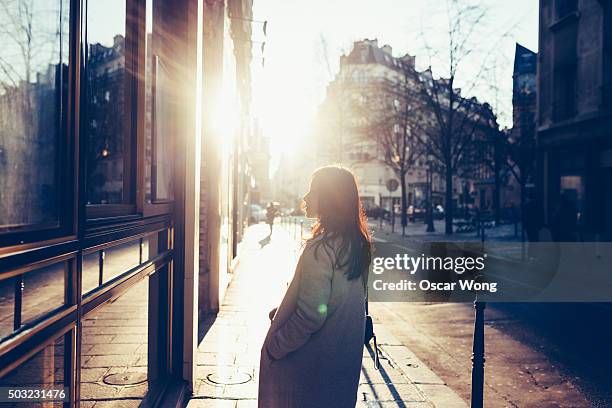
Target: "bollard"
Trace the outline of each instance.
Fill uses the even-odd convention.
[[[484,329],[484,310],[486,306],[485,302],[481,302],[476,299],[474,303],[475,314],[475,318],[473,340],[472,369],[471,408],[483,408],[484,402],[484,376],[485,354]]]
[[[483,222],[481,222],[481,241],[484,245],[485,239],[485,223]]]
[[[300,222],[300,240],[304,239],[303,238],[303,226],[304,222],[302,219]]]

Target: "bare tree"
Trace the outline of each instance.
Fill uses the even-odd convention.
[[[462,96],[462,90],[456,87],[457,78],[464,68],[466,60],[475,50],[474,38],[486,15],[486,10],[481,6],[459,0],[449,0],[446,4],[448,28],[444,49],[446,56],[442,60],[442,78],[435,79],[431,68],[419,74],[420,86],[419,92],[425,109],[423,123],[427,126],[421,126],[418,133],[420,142],[440,165],[445,181],[445,234],[453,234],[453,176],[456,176],[469,157],[469,149],[473,147],[475,135],[479,127],[487,123],[487,119],[482,117],[482,105],[474,98],[466,98]],[[469,93],[483,78],[488,68],[486,58],[481,61],[478,71],[473,73],[464,94]],[[423,38],[430,62],[434,59],[440,57],[439,50],[429,46],[423,34]]]
[[[10,171],[5,171],[0,178],[0,185],[5,191],[12,190],[12,197],[3,200],[2,215],[16,224],[31,222],[45,215],[41,213],[40,207],[49,203],[22,206],[23,203],[35,202],[40,195],[45,180],[49,180],[49,172],[41,171],[42,166],[34,166],[30,164],[44,162],[43,157],[47,157],[53,153],[53,147],[46,144],[52,132],[43,124],[54,103],[44,103],[44,86],[52,84],[46,76],[55,68],[50,65],[60,56],[61,8],[53,9],[42,9],[36,0],[5,0],[0,3],[0,42],[2,49],[0,56],[0,97],[11,106],[7,121],[0,130],[0,145],[10,149]],[[57,13],[57,20],[47,17]],[[39,75],[48,83],[42,84]]]
[[[414,66],[404,60],[400,60],[397,70],[398,76],[393,80],[383,78],[373,83],[361,97],[356,112],[364,121],[366,137],[376,144],[379,153],[374,157],[393,171],[400,181],[401,203],[401,215],[402,235],[405,235],[405,229],[407,225],[407,211],[408,205],[407,188],[407,175],[409,170],[414,168],[417,161],[423,153],[422,146],[415,134],[419,99],[414,96]]]

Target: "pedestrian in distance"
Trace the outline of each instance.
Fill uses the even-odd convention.
[[[306,217],[316,218],[311,237],[305,241],[291,282],[278,308],[270,312],[271,324],[261,349],[258,402],[259,408],[353,408],[356,403],[364,343],[366,286],[371,254],[370,236],[367,230],[365,213],[360,203],[356,181],[352,173],[342,167],[328,166],[316,170],[312,176],[309,191],[304,197]]]
[[[273,230],[274,221],[277,215],[277,210],[274,204],[275,203],[270,202],[267,207],[266,210],[266,215],[267,223],[269,224],[270,232],[269,234],[271,237]]]

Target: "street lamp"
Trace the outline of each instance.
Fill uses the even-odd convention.
[[[427,202],[427,227],[426,232],[435,232],[435,229],[433,221],[432,192],[432,186],[433,172],[432,165],[433,165],[431,156],[432,155],[428,154],[427,159],[427,195],[428,193]]]

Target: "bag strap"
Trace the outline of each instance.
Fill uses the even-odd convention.
[[[377,346],[377,342],[376,335],[374,331],[374,325],[372,320],[372,324],[374,347],[374,354],[375,352],[374,361],[374,368],[379,371],[379,351]],[[368,287],[366,282],[366,293],[365,306],[366,316],[369,315],[369,302]]]

